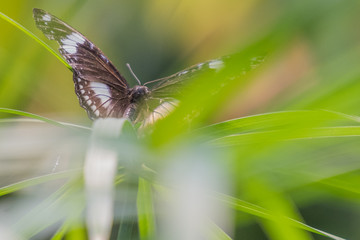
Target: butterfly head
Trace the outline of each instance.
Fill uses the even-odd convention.
[[[137,85],[130,89],[130,99],[131,103],[136,103],[141,101],[149,96],[150,92],[150,90],[145,86],[143,86]]]

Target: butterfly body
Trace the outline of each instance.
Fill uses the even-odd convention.
[[[147,86],[143,86],[137,85],[130,89],[129,88],[129,93],[128,93],[130,98],[130,102],[133,103],[137,103],[142,101],[149,97],[151,92],[150,91]]]
[[[125,109],[123,116],[124,117],[129,119],[133,122],[138,122],[136,121],[139,116],[141,106],[145,104],[147,99],[149,98],[151,93],[148,87],[139,85],[137,85],[132,88],[130,88],[128,93],[130,101],[130,102],[129,106]]]

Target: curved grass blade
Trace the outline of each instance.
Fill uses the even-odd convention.
[[[9,119],[5,118],[7,119],[0,119],[0,124],[3,123],[43,123],[45,122],[40,120],[34,119]],[[76,128],[86,130],[91,130],[91,128],[83,126],[70,123],[62,122],[58,122],[68,127],[72,128]]]
[[[279,215],[266,209],[259,206],[239,199],[222,193],[213,192],[210,197],[216,198],[216,200],[221,202],[234,209],[260,218],[277,222],[281,224],[285,224],[317,234],[328,237],[335,240],[347,240],[345,239],[334,235],[312,227],[294,219],[284,216]],[[169,191],[172,191],[172,189],[158,184],[154,184],[154,186],[159,193],[165,194]],[[217,230],[216,231],[223,237],[217,239],[227,239],[225,233],[223,234]]]
[[[300,110],[298,111],[285,111],[268,113],[244,117],[223,122],[204,127],[194,131],[195,134],[200,134],[202,138],[210,140],[210,139],[226,137],[230,135],[251,133],[259,131],[270,130],[276,130],[286,128],[302,128],[323,127],[326,123],[340,122],[338,121],[353,123],[359,123],[359,118],[352,116],[336,112],[321,110],[317,111],[311,110],[308,111]]]
[[[21,218],[14,226],[15,230],[22,236],[26,239],[34,236],[48,227],[57,222],[62,221],[65,219],[72,219],[78,216],[83,211],[84,207],[84,201],[82,191],[82,183],[81,174],[77,177],[72,178],[59,188],[55,191],[48,197],[38,205],[34,207]]]
[[[49,123],[49,124],[61,127],[70,127],[83,129],[88,130],[90,130],[90,128],[73,124],[60,122],[58,121],[52,120],[48,118],[44,117],[34,114],[18,110],[11,109],[5,108],[0,108],[0,112],[9,113],[22,116],[31,118],[35,120],[38,120],[42,122]],[[15,120],[11,120],[14,122],[15,122]]]
[[[33,39],[52,54],[64,64],[68,69],[72,71],[72,69],[70,65],[56,52],[48,45],[34,34],[18,23],[17,22],[1,12],[0,13],[0,18],[1,18],[13,25],[20,30]]]
[[[80,174],[82,170],[72,170],[70,171],[66,171],[45,175],[38,177],[32,178],[22,181],[3,187],[0,188],[0,196],[6,195],[22,189],[25,188],[39,184],[48,182],[54,180],[60,179],[69,178],[75,175],[76,174]]]
[[[67,219],[63,222],[61,226],[57,231],[52,237],[51,240],[60,240],[64,239],[71,240],[84,240],[88,239],[82,220],[81,221],[82,216],[82,212],[80,212],[78,218],[80,219]]]
[[[273,221],[279,222],[283,224],[287,224],[313,233],[328,237],[335,240],[345,240],[345,239],[323,231],[312,227],[291,218],[284,216],[280,216],[265,209],[256,205],[247,202],[218,192],[215,196],[218,200],[223,202],[229,206],[237,210],[256,216]]]
[[[211,228],[209,230],[209,238],[207,239],[216,240],[229,240],[233,239],[222,230],[218,225],[213,222],[209,222],[209,224]]]
[[[62,225],[53,236],[51,239],[52,240],[60,240],[64,239],[65,235],[69,228],[69,223],[67,222],[63,223]]]
[[[217,147],[224,147],[235,146],[244,144],[248,145],[249,144],[270,142],[285,141],[289,140],[306,139],[323,138],[346,137],[360,137],[360,127],[354,126],[345,126],[343,127],[331,127],[325,128],[305,129],[301,129],[304,131],[291,132],[290,134],[288,129],[283,130],[267,131],[234,135],[224,137],[209,141],[210,144]]]
[[[350,199],[354,196],[359,197],[360,195],[360,188],[358,183],[360,182],[360,178],[359,174],[357,174],[358,170],[356,169],[355,168],[353,172],[348,172],[348,173],[336,176],[321,180],[317,183],[327,186],[328,186],[334,189],[338,189],[338,190],[343,192],[346,193],[346,198]]]

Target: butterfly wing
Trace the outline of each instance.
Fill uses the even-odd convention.
[[[145,84],[154,84],[151,88],[152,96],[156,98],[175,98],[182,95],[185,91],[185,89],[191,81],[197,77],[205,72],[209,72],[215,74],[224,68],[228,63],[232,61],[233,56],[226,56],[224,57],[208,61],[194,65],[170,76],[152,81]],[[264,57],[262,56],[251,58],[247,66],[244,66],[240,68],[244,75],[245,74],[255,68],[263,62]],[[234,79],[238,76],[233,76]]]
[[[57,41],[60,46],[59,51],[73,69],[73,78],[75,86],[75,91],[79,99],[80,104],[87,112],[91,119],[111,117],[122,117],[130,102],[128,94],[129,86],[125,79],[117,70],[114,66],[102,52],[102,51],[80,33],[73,28],[56,17],[40,9],[34,9],[33,12],[36,25],[45,35],[48,39]]]
[[[171,98],[176,97],[183,94],[185,88],[190,81],[206,71],[219,71],[224,65],[224,58],[217,59],[205,62],[192,66],[170,76],[152,81],[145,84],[151,83],[155,84],[151,88],[152,92],[152,96],[156,98]]]

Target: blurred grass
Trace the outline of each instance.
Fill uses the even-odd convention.
[[[160,193],[156,186],[171,184],[163,181],[161,174],[171,170],[171,164],[178,161],[186,166],[179,180],[186,183],[198,161],[203,167],[198,174],[202,180],[224,180],[213,174],[210,178],[203,172],[214,164],[218,172],[223,172],[227,181],[218,200],[233,209],[234,218],[221,230],[222,224],[214,221],[211,236],[215,239],[242,239],[246,233],[247,239],[312,239],[310,232],[324,231],[324,236],[332,234],[351,239],[360,238],[359,225],[359,139],[360,73],[358,65],[360,59],[359,34],[354,26],[359,17],[360,4],[355,1],[230,1],[226,2],[181,0],[172,2],[159,0],[149,2],[133,1],[64,1],[60,4],[55,2],[18,0],[0,4],[0,11],[10,17],[41,38],[45,39],[32,21],[32,7],[42,8],[61,18],[73,26],[98,45],[133,84],[134,82],[124,65],[128,61],[142,82],[171,74],[193,64],[221,56],[232,54],[225,67],[215,75],[206,72],[195,79],[177,110],[167,118],[157,123],[148,135],[136,141],[125,133],[118,141],[103,140],[107,146],[118,153],[120,166],[124,166],[131,174],[141,178],[137,201],[141,239],[157,239],[159,220],[154,215],[158,214]],[[83,185],[77,182],[51,184],[53,180],[64,177],[55,171],[47,152],[60,152],[62,166],[66,171],[82,165],[87,138],[79,138],[73,145],[71,140],[76,133],[53,131],[54,148],[47,149],[47,131],[32,133],[28,149],[21,144],[25,137],[27,123],[9,119],[0,129],[0,161],[4,169],[15,171],[43,160],[52,166],[41,165],[37,168],[51,174],[17,183],[16,178],[10,179],[15,183],[0,188],[0,194],[17,193],[20,188],[45,199],[10,203],[19,211],[9,212],[16,229],[22,229],[25,236],[37,236],[47,239],[55,233],[53,240],[65,235],[70,239],[85,239],[85,223],[80,215],[84,205],[82,197]],[[10,117],[4,113],[14,113],[56,125],[63,119],[89,124],[86,114],[79,106],[74,92],[71,74],[64,65],[28,37],[5,21],[0,21],[0,28],[4,37],[0,38],[0,90],[1,116]],[[331,209],[319,216],[313,216],[305,210],[314,206],[319,209],[329,205]],[[253,69],[251,58],[265,56],[264,62]],[[0,171],[0,178],[9,183],[6,172]],[[49,188],[35,189],[39,183],[50,184]],[[116,220],[124,218],[115,211],[115,232]],[[7,208],[6,198],[1,198],[0,202]],[[22,158],[21,151],[28,151],[26,159]],[[30,173],[36,176],[41,176],[40,171]],[[55,50],[56,44],[48,42]],[[30,205],[31,212],[24,211]]]

